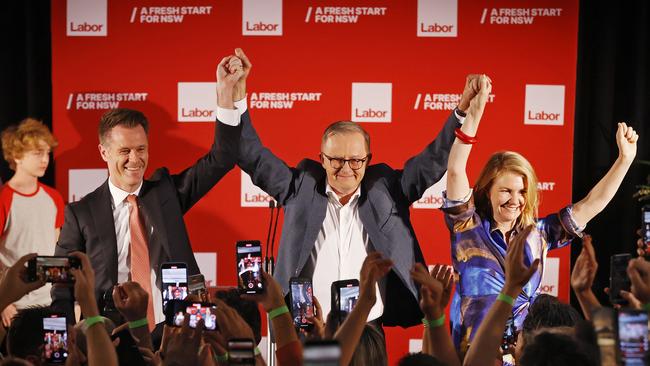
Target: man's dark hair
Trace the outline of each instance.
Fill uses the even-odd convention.
[[[117,126],[122,126],[128,128],[134,128],[141,125],[148,136],[149,124],[147,119],[143,113],[139,111],[125,108],[118,108],[116,109],[112,109],[103,114],[100,120],[98,131],[99,139],[101,145],[105,143],[111,130]]]
[[[522,366],[598,366],[593,350],[582,342],[578,341],[572,337],[565,334],[561,334],[542,331],[532,338],[526,345],[518,362]]]
[[[240,294],[238,289],[229,289],[231,290],[219,291],[216,292],[216,296],[228,305],[236,310],[252,329],[256,344],[258,344],[261,340],[261,317],[257,302],[241,299]]]
[[[411,353],[407,354],[401,358],[398,362],[398,366],[446,366],[446,364],[440,361],[435,357],[431,355],[420,352],[418,353]]]
[[[10,356],[26,359],[36,357],[41,359],[41,346],[43,342],[43,318],[51,316],[54,313],[50,307],[32,307],[19,310],[12,320],[11,325],[7,333],[7,351]]]
[[[526,343],[530,340],[529,338],[535,330],[542,328],[563,327],[574,327],[582,318],[580,314],[572,307],[559,301],[556,297],[545,294],[540,294],[531,305],[522,326],[522,330]]]

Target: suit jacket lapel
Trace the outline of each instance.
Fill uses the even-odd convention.
[[[98,192],[98,199],[93,200],[89,200],[90,212],[93,218],[93,222],[99,238],[98,243],[105,243],[102,249],[108,264],[106,269],[113,283],[117,283],[118,278],[117,271],[118,264],[117,259],[117,244],[110,192],[108,186],[108,179],[100,188]]]

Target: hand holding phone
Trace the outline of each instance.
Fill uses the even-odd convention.
[[[189,328],[196,328],[198,321],[202,319],[204,322],[204,330],[218,330],[216,311],[217,308],[215,304],[202,302],[191,302],[183,300],[178,300],[174,299],[169,301],[165,310],[166,320],[167,325],[175,327],[182,327],[186,317],[189,317]]]
[[[358,279],[350,279],[348,280],[342,280],[333,282],[331,286],[332,302],[331,306],[332,311],[337,311],[339,323],[342,323],[355,306],[358,300],[360,291]]]
[[[74,277],[70,271],[71,268],[81,268],[81,264],[78,258],[70,256],[71,257],[59,256],[37,256],[37,257],[30,259],[28,263],[27,276],[28,281],[33,282],[42,279],[46,282],[64,284],[70,285],[74,284]]]
[[[163,308],[169,300],[182,300],[186,298],[188,293],[187,264],[180,262],[169,262],[161,264],[162,280],[162,290]]]
[[[62,314],[53,314],[42,319],[43,328],[43,357],[48,364],[63,364],[66,362],[68,355],[68,347],[67,343],[68,339],[66,316]]]
[[[308,278],[300,278],[294,277],[290,279],[290,291],[291,311],[295,327],[310,330],[314,325],[307,319],[314,317],[315,313],[315,310],[313,298],[313,287],[312,280]]]
[[[611,304],[624,304],[627,302],[620,294],[621,290],[630,291],[631,284],[627,273],[627,269],[631,256],[628,254],[617,254],[610,257],[610,284],[609,293]]]
[[[264,285],[261,274],[262,266],[262,259],[261,246],[260,242],[256,240],[250,241],[238,241],[236,245],[236,253],[238,280],[240,291],[245,294],[260,294],[264,292]]]

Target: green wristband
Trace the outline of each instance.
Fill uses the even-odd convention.
[[[642,305],[642,309],[646,311],[650,311],[650,303],[646,303]]]
[[[504,302],[512,306],[514,305],[514,298],[510,296],[500,292],[496,299]]]
[[[289,313],[289,310],[287,306],[285,305],[280,307],[279,307],[268,312],[269,321],[270,320],[272,320],[277,317],[283,314],[288,313]]]
[[[146,317],[135,321],[132,321],[128,323],[128,327],[131,329],[142,327],[148,325],[148,320]]]
[[[94,316],[90,317],[84,319],[83,328],[83,333],[85,334],[88,329],[93,326],[99,323],[104,323],[105,321],[104,317],[103,317],[99,315],[98,316]]]
[[[439,318],[431,321],[425,318],[422,319],[422,322],[426,328],[433,328],[442,326],[445,322],[445,314],[444,314]]]
[[[229,359],[229,355],[227,351],[225,354],[221,355],[217,355],[215,354],[214,358],[217,363],[227,363]]]

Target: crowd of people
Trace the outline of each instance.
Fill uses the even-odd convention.
[[[37,180],[43,176],[56,140],[43,124],[30,118],[2,133],[3,154],[16,174],[0,190],[2,233],[0,240],[0,308],[2,315],[3,358],[0,365],[64,363],[71,365],[191,365],[266,364],[257,346],[261,338],[261,308],[270,322],[278,365],[323,365],[327,357],[303,351],[322,345],[335,345],[334,365],[387,365],[387,353],[383,327],[424,325],[421,352],[402,356],[398,365],[612,365],[618,362],[604,351],[599,336],[603,308],[591,290],[598,265],[591,237],[584,232],[587,223],[611,201],[635,156],[638,136],[632,127],[619,123],[616,138],[619,154],[611,168],[585,198],[545,217],[539,217],[536,171],[523,155],[508,150],[491,155],[472,187],[465,170],[493,83],[487,75],[468,75],[458,107],[451,113],[437,137],[399,170],[384,164],[371,164],[370,136],[356,122],[335,122],[326,129],[321,142],[320,161],[306,159],[291,168],[264,146],[254,128],[246,103],[246,81],[253,65],[240,48],[217,66],[217,120],[213,145],[205,156],[177,175],[162,167],[147,181],[149,123],[143,113],[123,108],[104,113],[99,126],[99,151],[109,170],[107,182],[79,201],[65,206],[60,194]],[[209,295],[207,301],[174,287],[162,288],[158,269],[163,262],[185,262],[190,276],[199,274],[182,216],[237,164],[283,207],[285,214],[277,268],[273,276],[263,271],[260,259],[242,258],[237,265],[241,283],[262,282],[264,290],[257,294],[241,294],[237,289]],[[447,172],[442,211],[450,233],[451,265],[437,264],[428,269],[409,218],[409,206]],[[580,238],[583,248],[572,270],[571,283],[583,313],[539,291],[548,251],[567,245]],[[650,264],[640,257],[629,261],[627,272],[632,288],[619,293],[632,308],[647,312],[650,308]],[[52,255],[75,258],[81,266],[64,268],[72,279],[59,283],[40,275],[30,278],[28,261]],[[341,296],[338,308],[328,302],[332,282],[358,279],[358,296]],[[191,304],[168,313],[162,306],[161,291],[168,291],[175,299],[184,298]],[[291,276],[312,279],[296,286],[298,295],[287,302]],[[61,316],[67,325],[60,329],[45,327]],[[648,329],[631,324],[636,338]],[[253,346],[248,361],[244,346],[250,342]],[[114,306],[116,317],[106,314]],[[641,351],[648,352],[647,338]]]

